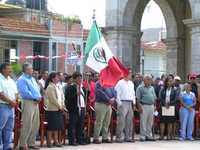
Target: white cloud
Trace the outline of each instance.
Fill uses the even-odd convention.
[[[55,12],[68,16],[69,15],[78,15],[82,21],[84,27],[86,28],[90,28],[92,21],[93,9],[96,9],[96,19],[100,27],[101,26],[105,26],[105,0],[48,0],[49,4],[49,8]]]

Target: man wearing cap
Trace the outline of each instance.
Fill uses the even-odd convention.
[[[39,119],[39,109],[38,105],[41,98],[40,89],[35,79],[32,75],[33,71],[32,65],[27,63],[25,64],[23,64],[23,73],[19,78],[17,82],[17,88],[18,86],[19,93],[22,99],[22,120],[23,126],[22,124],[21,132],[20,136],[19,143],[20,150],[35,149],[39,149],[39,148],[35,146],[35,143],[36,135],[39,129],[40,120]]]

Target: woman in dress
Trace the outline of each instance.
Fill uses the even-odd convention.
[[[47,123],[48,121],[47,130],[47,138],[48,136],[47,145],[48,147],[52,147],[52,136],[54,141],[54,146],[59,147],[61,147],[61,145],[58,141],[58,131],[62,130],[63,128],[63,118],[62,114],[64,110],[65,107],[64,102],[64,95],[62,89],[61,90],[58,86],[59,79],[57,74],[55,73],[51,73],[48,78],[46,82],[45,88],[46,92],[46,97],[48,98],[45,100],[49,102],[46,102],[47,110]]]
[[[164,134],[166,126],[167,128],[167,139],[170,140],[174,139],[173,129],[173,125],[174,125],[176,121],[175,110],[176,103],[177,97],[176,90],[173,85],[173,79],[171,77],[167,77],[164,82],[164,86],[161,90],[159,94],[160,108],[160,140],[163,140],[164,138]],[[170,113],[168,114],[164,113],[165,109],[167,113],[167,111],[171,110],[171,115]]]

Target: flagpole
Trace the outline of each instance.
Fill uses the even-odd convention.
[[[93,23],[97,24],[95,23],[96,21],[96,11],[97,10],[93,9],[93,13],[92,17]],[[87,99],[88,97],[88,93],[87,91],[85,96],[87,100],[86,100],[86,106],[87,108],[87,103],[88,99]],[[87,76],[86,81],[88,85],[87,84],[88,87],[88,91],[89,89],[89,79]],[[85,66],[86,66],[84,63],[83,72],[83,76],[84,74]],[[82,53],[84,54],[84,52]],[[84,56],[84,57],[85,57],[86,56]],[[84,58],[83,57],[83,59],[84,59]]]
[[[89,82],[89,77],[87,77],[85,78],[86,82],[86,90],[85,97],[86,111],[86,115],[88,119],[88,123],[87,127],[88,127],[86,136],[86,140],[90,143],[90,121],[91,119],[90,112],[89,108],[90,110],[90,106],[88,106],[88,102],[89,98],[88,96],[89,92],[88,94],[89,90],[89,85],[90,87]],[[95,15],[96,11],[97,10],[93,9],[93,13],[92,17],[93,23],[97,24],[96,23],[96,13]],[[84,63],[83,72],[83,76],[87,74],[84,73],[85,67],[86,65]],[[83,60],[85,58],[85,54],[83,51],[84,56]],[[89,109],[89,113],[88,111]],[[84,48],[85,50],[85,47]]]
[[[100,41],[101,37],[100,39],[101,32],[99,31],[99,27],[97,26],[96,17],[96,9],[93,9],[93,14],[92,19],[94,24],[95,24],[97,31],[98,29],[98,35]]]
[[[93,13],[92,20],[95,21],[96,21],[96,9],[93,9]]]

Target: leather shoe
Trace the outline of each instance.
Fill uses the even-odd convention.
[[[94,139],[93,142],[95,144],[101,144],[101,143],[98,139]]]
[[[134,139],[128,139],[130,140],[125,140],[125,142],[132,143],[136,142],[135,141]]]
[[[40,148],[36,146],[28,146],[29,149],[32,149],[39,150]]]
[[[104,139],[103,138],[102,143],[112,143],[112,141],[108,139]]]
[[[26,147],[19,147],[19,150],[28,150],[28,148]]]
[[[55,147],[62,147],[62,145],[60,144],[54,144]]]
[[[87,145],[86,142],[78,142],[79,145]]]
[[[47,148],[52,148],[54,146],[51,144],[47,144]]]
[[[76,143],[69,143],[70,146],[78,146],[78,144]]]
[[[147,138],[146,141],[152,141],[152,142],[157,140],[153,139],[155,138]]]
[[[141,138],[140,137],[140,142],[145,142],[146,140],[147,139]]]
[[[115,142],[118,143],[123,143],[125,141],[119,138],[116,138]]]

